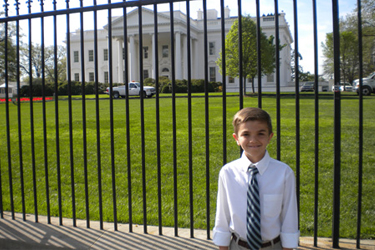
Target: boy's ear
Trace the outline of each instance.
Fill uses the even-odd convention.
[[[270,133],[269,138],[269,142],[270,142],[274,135],[274,133]]]
[[[232,135],[233,137],[236,141],[238,146],[240,146],[236,133],[233,133]]]

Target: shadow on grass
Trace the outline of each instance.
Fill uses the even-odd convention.
[[[354,100],[358,100],[359,96],[355,93],[354,92],[352,93],[341,93],[340,99]],[[293,92],[282,92],[284,93],[280,93],[280,98],[283,99],[295,99],[297,95]],[[334,99],[334,94],[331,92],[321,92],[323,93],[319,93],[319,99],[323,99],[327,100]],[[314,100],[315,98],[315,93],[299,93],[299,99],[309,99]],[[265,92],[267,93],[262,93],[262,97],[267,98],[276,98],[278,94],[274,93],[269,93]],[[252,94],[247,94],[244,96],[249,97],[253,97],[257,98],[258,97],[258,93],[250,93]],[[363,99],[372,99],[375,97],[373,96],[363,96]]]

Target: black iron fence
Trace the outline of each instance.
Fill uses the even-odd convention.
[[[72,217],[75,227],[77,218],[86,218],[88,228],[92,219],[99,220],[103,229],[103,221],[114,221],[115,231],[119,222],[129,223],[129,232],[135,224],[143,223],[146,234],[148,225],[159,225],[159,235],[164,225],[173,226],[177,237],[179,227],[189,227],[194,238],[194,228],[207,228],[207,239],[214,224],[217,173],[222,165],[238,156],[238,151],[227,142],[231,132],[230,119],[237,109],[250,105],[268,108],[274,119],[276,130],[276,144],[270,148],[277,159],[292,159],[289,163],[296,172],[298,199],[301,210],[300,225],[313,234],[316,246],[320,225],[319,210],[327,206],[332,208],[332,229],[333,247],[339,247],[341,174],[341,92],[325,95],[319,91],[318,78],[318,40],[316,1],[312,1],[314,45],[315,92],[310,98],[313,139],[313,168],[309,174],[314,183],[314,190],[308,190],[313,201],[313,216],[302,212],[301,204],[306,193],[302,162],[305,154],[301,120],[305,119],[302,108],[306,104],[299,88],[298,1],[293,1],[293,36],[295,80],[293,80],[294,91],[285,95],[280,82],[280,64],[275,64],[274,94],[262,93],[262,77],[257,78],[257,95],[245,96],[244,91],[243,53],[239,53],[238,87],[235,94],[227,91],[229,84],[225,56],[226,50],[222,50],[221,93],[210,94],[208,86],[212,76],[209,65],[211,60],[207,1],[200,2],[202,11],[201,34],[204,54],[200,58],[205,86],[203,95],[193,94],[191,84],[197,61],[192,55],[197,46],[195,40],[197,35],[189,1],[128,1],[99,4],[95,1],[87,7],[82,0],[76,3],[65,1],[65,8],[58,8],[58,2],[52,2],[52,9],[45,12],[43,0],[36,4],[29,0],[26,7],[18,1],[11,2],[6,0],[0,22],[2,26],[1,41],[5,49],[0,56],[3,62],[1,79],[5,84],[5,100],[1,107],[1,132],[0,211],[3,218],[3,211],[21,212],[26,220],[26,213],[34,213],[36,223],[40,214],[47,215],[49,224],[51,216],[59,216],[61,226],[65,217]],[[153,17],[152,70],[156,90],[160,84],[159,80],[163,73],[163,53],[171,53],[168,76],[171,81],[171,95],[161,95],[158,91],[151,100],[142,94],[137,98],[130,97],[128,84],[135,77],[129,67],[137,68],[139,82],[145,82],[145,54],[149,52],[143,47],[146,27],[143,8]],[[331,183],[333,187],[332,207],[327,204],[319,204],[323,187],[319,185],[322,126],[320,119],[320,106],[328,98],[333,104],[333,139]],[[363,137],[363,95],[359,90],[358,133],[358,176],[356,180],[358,191],[356,215],[357,219],[357,247],[360,247],[362,213]],[[339,19],[338,1],[332,1],[334,52],[334,83],[340,83]],[[176,18],[176,2],[185,15],[185,52],[176,52],[177,42],[169,42],[170,50],[161,51],[161,41],[176,41]],[[119,60],[125,67],[121,81],[125,84],[125,98],[117,100],[111,98]],[[131,37],[128,33],[135,21],[137,28],[138,50],[131,41],[122,43],[122,51],[116,50],[113,38],[121,34],[123,39]],[[176,93],[176,81],[182,63],[188,86],[187,93],[181,96]],[[283,125],[283,98],[292,96],[292,124]],[[241,52],[243,44],[242,28],[243,2],[236,3],[238,27],[238,47]],[[99,22],[106,17],[107,60],[101,58],[102,49]],[[15,82],[15,95],[21,92],[23,79],[27,79],[28,103],[19,96],[12,99],[11,82]],[[72,48],[72,18],[79,16],[78,47]],[[219,18],[221,48],[226,44],[227,23],[224,18]],[[358,47],[361,55],[361,1],[358,0]],[[260,34],[261,1],[255,0],[257,33]],[[58,94],[61,81],[59,74],[63,68],[68,95]],[[135,18],[116,19],[111,12],[120,10],[120,16],[128,16],[130,9],[137,13]],[[72,95],[72,81],[81,81],[81,96]],[[274,18],[274,41],[280,41],[279,18]],[[85,84],[90,81],[94,83],[94,95],[86,96]],[[221,17],[226,15],[225,1],[216,1]],[[107,82],[110,92],[103,98],[99,82]],[[54,85],[54,95],[52,101],[46,94],[46,84]],[[283,146],[289,143],[293,144],[289,157],[283,157]],[[92,37],[87,39],[88,33],[84,32],[86,23],[93,24]],[[275,42],[275,61],[280,61],[280,44]],[[169,19],[167,36],[163,36],[166,27],[158,25],[165,18]],[[42,95],[39,100],[32,94],[35,87],[41,87]],[[262,57],[257,56],[257,73],[261,76]],[[66,47],[64,57],[59,57],[58,44]],[[53,51],[47,51],[46,39],[52,39]],[[85,53],[88,39],[92,43],[92,53]],[[279,16],[278,1],[274,1],[274,16]],[[256,41],[259,56],[262,44],[259,34]],[[114,26],[119,19],[122,23],[122,30],[118,31]],[[107,73],[101,71],[102,61],[106,61]],[[160,6],[168,10],[162,15],[158,15]],[[52,30],[46,30],[46,21],[52,23]],[[136,66],[129,55],[139,57]],[[34,36],[38,36],[39,50],[35,45]],[[116,61],[115,51],[124,57]],[[41,82],[35,85],[36,71]],[[184,61],[175,54],[185,53]],[[65,34],[63,44],[57,37]],[[270,95],[276,103],[269,104]],[[88,68],[87,58],[94,69]],[[140,94],[146,89],[141,84]],[[36,62],[35,51],[40,56]],[[87,74],[90,69],[94,75]]]

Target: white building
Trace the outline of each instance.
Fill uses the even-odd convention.
[[[148,77],[155,78],[154,60],[155,56],[154,45],[157,36],[158,42],[158,60],[159,76],[166,76],[171,78],[171,61],[170,12],[158,12],[158,35],[154,35],[154,11],[142,7],[143,73],[144,79]],[[203,12],[198,10],[198,19],[190,19],[191,69],[191,79],[204,79],[205,74],[204,55],[204,27]],[[207,10],[208,63],[209,81],[222,81],[222,77],[219,72],[219,67],[215,64],[221,49],[221,20],[216,10]],[[187,54],[187,16],[177,9],[174,14],[175,79],[188,79]],[[127,21],[128,65],[128,71],[129,81],[139,81],[140,77],[139,67],[139,39],[138,8],[127,14]],[[112,61],[113,65],[112,76],[113,83],[124,83],[125,63],[123,52],[124,43],[123,16],[112,18]],[[279,30],[280,44],[287,44],[280,53],[280,86],[287,86],[291,84],[291,45],[293,41],[290,33],[289,26],[285,18],[285,13],[279,13]],[[110,76],[109,72],[108,31],[108,24],[103,29],[98,31],[98,64],[99,82],[108,82]],[[84,31],[84,49],[85,81],[94,81],[95,68],[94,61],[94,31]],[[81,81],[80,29],[70,34],[71,48],[71,74],[72,80]],[[275,15],[260,17],[262,31],[268,36],[275,35]],[[225,33],[227,34],[237,17],[230,17],[230,11],[228,6],[225,10]],[[227,91],[238,91],[239,79],[227,76]],[[262,78],[263,87],[275,86],[276,77],[274,73]]]

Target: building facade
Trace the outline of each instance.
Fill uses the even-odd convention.
[[[139,81],[142,73],[143,78],[155,78],[156,74],[154,64],[156,56],[154,48],[155,40],[157,38],[158,50],[158,64],[159,76],[172,77],[171,56],[170,12],[158,12],[158,34],[154,35],[154,11],[142,7],[142,45],[139,44],[138,8],[128,13],[126,17],[127,29],[127,38],[124,40],[123,16],[113,18],[111,23],[112,29],[111,45],[112,53],[109,52],[109,34],[107,25],[97,33],[98,56],[98,76],[99,82],[107,83],[112,76],[112,83],[125,83],[125,71],[129,81]],[[203,12],[199,10],[197,19],[190,18],[190,38],[191,52],[189,56],[187,46],[187,15],[178,10],[174,12],[174,33],[175,79],[188,79],[188,56],[191,61],[191,79],[205,79],[204,40],[204,27]],[[84,54],[83,58],[85,70],[81,71],[81,38],[80,29],[70,34],[71,72],[71,80],[82,81],[82,71],[85,81],[94,81],[95,77],[94,50],[94,31],[84,31]],[[209,81],[215,81],[222,82],[222,77],[216,64],[221,48],[221,20],[216,10],[207,10],[208,69]],[[285,18],[285,13],[279,13],[279,30],[280,44],[286,45],[280,52],[280,86],[291,86],[291,43],[293,42],[288,23]],[[267,37],[271,35],[275,36],[275,15],[268,15],[260,18],[262,31]],[[226,76],[227,91],[239,92],[239,79]],[[226,6],[225,13],[225,34],[227,34],[237,17],[230,17],[230,10]],[[275,73],[262,77],[262,86],[275,86],[276,77]],[[142,69],[140,69],[139,49],[142,49]],[[124,54],[124,41],[127,41],[128,55]],[[112,60],[112,75],[109,71],[109,60]],[[124,64],[128,60],[128,67]]]

